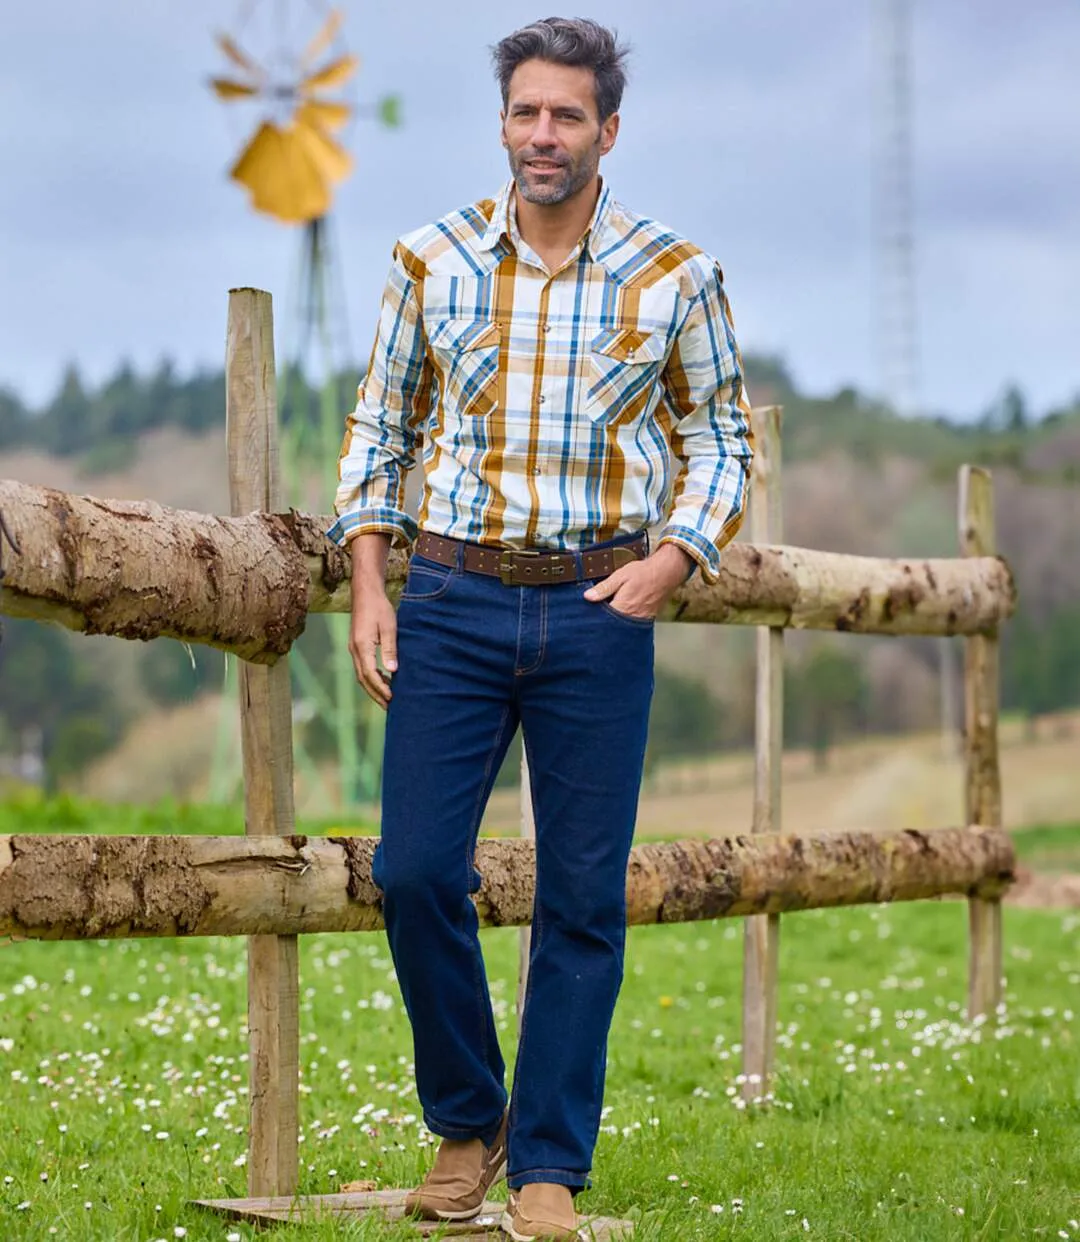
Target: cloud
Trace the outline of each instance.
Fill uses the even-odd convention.
[[[298,234],[254,216],[224,174],[244,137],[243,125],[212,99],[204,80],[222,65],[210,35],[242,8],[271,15],[279,6],[189,0],[183,5],[133,5],[123,0],[43,0],[6,11],[0,55],[0,140],[8,173],[0,187],[0,377],[41,401],[56,383],[63,360],[76,358],[99,379],[125,355],[146,366],[167,352],[183,367],[221,364],[226,292],[232,284],[256,284],[274,291],[281,334],[288,330]],[[634,46],[620,141],[605,170],[618,198],[690,235],[723,262],[744,346],[784,353],[800,381],[818,390],[875,385],[873,203],[877,67],[871,6],[842,0],[700,1],[604,0],[592,14],[617,26]],[[1073,345],[1080,330],[1079,178],[1072,131],[1080,106],[1080,13],[1071,0],[1042,0],[1023,13],[1001,0],[926,0],[915,6],[915,193],[923,392],[935,408],[975,412],[1011,377],[1025,385],[1038,408],[1080,388]],[[537,13],[519,1],[466,9],[425,0],[405,6],[346,4],[348,36],[365,61],[357,90],[365,102],[400,91],[408,125],[392,134],[361,120],[351,133],[359,170],[336,201],[335,230],[353,354],[365,358],[394,236],[497,187],[506,176],[487,46]]]

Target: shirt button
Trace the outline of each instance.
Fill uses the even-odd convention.
[[[539,476],[542,474],[542,470],[538,467],[534,467],[531,473],[535,476]]]
[[[540,404],[545,403],[547,397],[543,394],[541,394],[538,399]]]
[[[551,325],[546,322],[542,326],[542,332],[547,333],[551,331]]]

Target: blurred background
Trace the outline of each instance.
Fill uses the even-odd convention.
[[[999,543],[1020,582],[1021,608],[1003,638],[1005,819],[1013,826],[1077,819],[1080,706],[1080,88],[1080,11],[1072,0],[1039,0],[1019,11],[1002,0],[736,0],[594,3],[588,15],[615,26],[634,48],[618,146],[602,169],[617,198],[687,235],[722,262],[755,405],[783,404],[785,542],[870,555],[949,555],[956,552],[956,469],[966,460],[994,471]],[[228,512],[222,372],[227,289],[249,284],[274,293],[281,406],[291,503],[328,512],[340,431],[368,350],[394,238],[458,205],[494,194],[507,177],[488,47],[541,13],[516,1],[471,6],[270,0],[164,6],[41,0],[0,15],[0,476],[111,497],[146,497],[189,509]],[[5,620],[0,653],[0,788],[66,791],[112,801],[235,801],[240,777],[229,671],[220,653],[163,641],[142,646]],[[787,687],[786,828],[926,826],[960,821],[958,643],[790,634]],[[750,824],[753,718],[753,633],[664,625],[641,824],[646,831],[739,831]],[[295,662],[299,809],[307,814],[372,816],[379,778],[379,723],[342,683],[343,619],[312,618]],[[486,825],[495,832],[516,826],[516,758],[510,757]]]

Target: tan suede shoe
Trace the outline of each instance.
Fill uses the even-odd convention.
[[[469,1219],[479,1213],[490,1188],[505,1176],[507,1155],[506,1137],[507,1121],[505,1115],[492,1147],[486,1147],[480,1139],[462,1141],[445,1139],[441,1143],[433,1166],[419,1188],[408,1195],[405,1201],[405,1214],[429,1220],[459,1221]]]
[[[500,1226],[516,1242],[533,1242],[537,1240],[561,1242],[575,1242],[579,1239],[578,1222],[570,1190],[563,1185],[543,1183],[530,1183],[511,1193]]]

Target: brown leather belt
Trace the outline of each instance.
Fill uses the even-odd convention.
[[[497,577],[506,585],[547,585],[578,580],[575,554],[567,552],[518,551],[456,540],[421,531],[414,546],[415,553],[447,567],[457,567],[459,554],[463,549],[463,568],[467,571]],[[643,534],[616,546],[587,549],[577,554],[582,560],[582,580],[598,580],[606,577],[623,565],[645,558],[648,552],[647,536]]]

